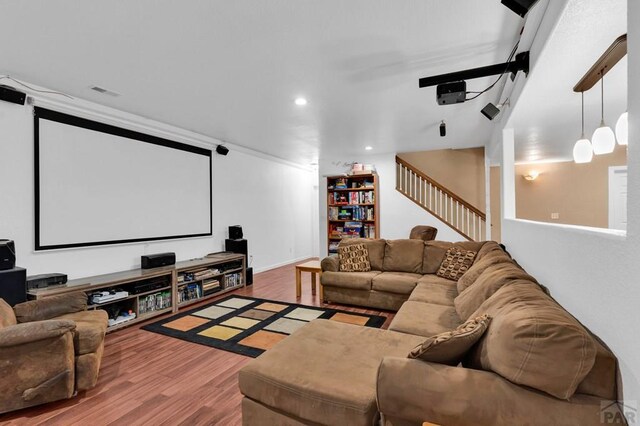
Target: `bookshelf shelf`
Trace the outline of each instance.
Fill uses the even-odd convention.
[[[367,174],[332,176],[327,177],[327,226],[328,254],[337,253],[338,242],[346,238],[354,238],[354,235],[366,238],[379,238],[379,201],[378,178],[377,173]]]

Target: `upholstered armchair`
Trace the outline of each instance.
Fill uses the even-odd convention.
[[[409,239],[421,239],[424,241],[430,241],[435,240],[438,230],[437,228],[429,226],[418,225],[411,229]]]
[[[106,312],[99,310],[87,310],[87,296],[82,292],[76,292],[18,304],[12,309],[4,300],[0,299],[0,379],[0,413],[71,397],[75,392],[89,389],[96,385],[103,350],[108,318]]]

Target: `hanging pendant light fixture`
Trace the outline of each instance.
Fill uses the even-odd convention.
[[[616,142],[615,135],[612,129],[605,124],[604,117],[604,74],[602,70],[600,79],[601,83],[601,120],[600,127],[597,128],[593,134],[591,141],[592,141],[593,153],[596,155],[607,154],[613,152]]]
[[[591,143],[585,136],[584,129],[584,92],[581,92],[582,100],[582,130],[581,137],[575,144],[573,150],[573,157],[575,163],[588,163],[592,161],[593,155],[593,151]]]
[[[619,118],[616,124],[615,131],[616,137],[618,144],[624,146],[628,145],[628,112],[624,112]]]

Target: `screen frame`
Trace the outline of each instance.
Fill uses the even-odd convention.
[[[35,251],[40,251],[132,243],[211,236],[213,235],[212,150],[191,145],[99,122],[35,106],[33,114],[34,118],[34,195],[35,207],[34,211],[35,221]],[[41,119],[53,121],[63,124],[109,134],[130,139],[139,142],[152,144],[205,156],[209,158],[209,231],[204,233],[158,236],[128,239],[98,241],[75,243],[42,245],[40,239],[40,148],[39,123]]]

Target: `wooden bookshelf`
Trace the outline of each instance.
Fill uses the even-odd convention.
[[[90,295],[99,291],[122,290],[127,292],[126,296],[100,303],[89,302],[88,309],[105,309],[112,317],[115,309],[136,315],[124,316],[121,322],[115,323],[107,327],[109,332],[167,313],[177,313],[180,308],[236,290],[246,285],[246,260],[244,254],[220,253],[197,259],[179,262],[171,266],[148,269],[137,269],[71,280],[64,285],[47,288],[28,290],[29,299],[39,299],[76,291],[83,291]],[[195,279],[184,283],[178,282],[178,277],[206,270],[217,270],[215,274],[206,275],[203,279]],[[192,299],[180,300],[179,295],[184,286],[190,284],[199,288]],[[203,285],[213,279],[218,279],[220,283],[219,291],[203,292]],[[234,281],[236,286],[227,286],[227,281]],[[151,287],[140,289],[140,285],[148,285]]]
[[[369,238],[379,238],[379,203],[378,174],[373,173],[369,174],[327,176],[327,230],[328,250],[329,254],[337,253],[337,245],[342,239],[358,237]]]

